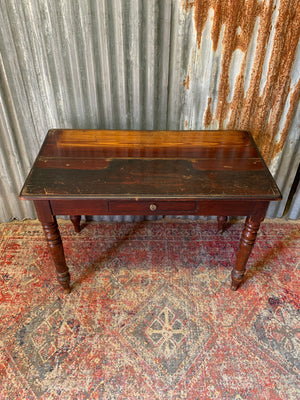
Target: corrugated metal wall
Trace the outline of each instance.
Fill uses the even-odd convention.
[[[299,162],[299,137],[300,51],[299,47],[300,9],[298,0],[243,0],[237,1],[205,0],[200,1],[179,0],[0,0],[0,141],[0,188],[1,192],[0,221],[35,216],[32,204],[19,201],[17,196],[47,130],[54,127],[77,128],[152,129],[250,129],[259,147],[283,191],[285,201],[271,206],[268,216],[274,217],[282,215]],[[292,218],[299,218],[299,195],[293,200],[294,209],[289,213]]]

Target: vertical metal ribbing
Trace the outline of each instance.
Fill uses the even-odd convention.
[[[242,19],[225,17],[234,14],[234,10],[222,10],[222,2],[177,0],[84,0],[80,1],[64,0],[11,0],[0,3],[0,67],[1,71],[0,104],[0,221],[35,216],[32,205],[18,200],[18,194],[48,128],[156,129],[183,129],[250,128],[266,156],[283,194],[283,201],[270,207],[267,217],[281,216],[299,163],[298,154],[299,112],[297,108],[300,88],[299,79],[300,47],[296,50],[296,37],[299,30],[299,10],[295,0],[288,2],[279,0],[243,2]]]

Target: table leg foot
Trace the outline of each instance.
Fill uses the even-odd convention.
[[[236,291],[238,289],[242,282],[244,274],[244,272],[240,273],[242,274],[237,274],[236,271],[233,270],[231,276],[231,290]]]
[[[61,285],[66,291],[70,292],[71,288],[70,287],[70,276],[68,268],[66,264],[63,246],[60,234],[57,223],[55,217],[52,222],[43,222],[42,224],[45,235],[47,242],[48,247],[54,264],[56,269],[57,279]]]
[[[63,288],[67,293],[69,293],[71,292],[70,279],[70,275],[68,271],[64,273],[60,273],[56,272],[57,278],[58,281]]]
[[[70,219],[73,224],[75,232],[78,233],[79,233],[81,229],[80,230],[80,226],[81,216],[79,215],[75,215],[77,216],[70,216]]]
[[[226,216],[219,216],[217,217],[218,223],[218,233],[223,233],[226,229],[227,221],[228,217]]]
[[[231,276],[232,280],[231,287],[232,290],[237,290],[242,283],[246,267],[247,262],[255,242],[258,230],[259,230],[260,224],[263,218],[256,218],[251,216],[247,217],[240,241],[238,253],[236,263],[232,271]]]

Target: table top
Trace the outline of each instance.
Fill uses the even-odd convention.
[[[76,130],[53,129],[48,132],[40,151],[19,196],[24,199],[36,200],[49,199],[81,199],[85,198],[104,199],[213,199],[238,199],[279,200],[281,195],[249,132],[243,131],[154,131]]]

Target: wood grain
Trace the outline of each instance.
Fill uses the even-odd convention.
[[[249,132],[240,131],[150,131],[50,130],[47,135],[38,157],[26,181],[20,196],[26,199],[72,199],[81,198],[110,199],[149,198],[232,199],[242,199],[275,200],[280,198],[280,193],[257,149]]]

